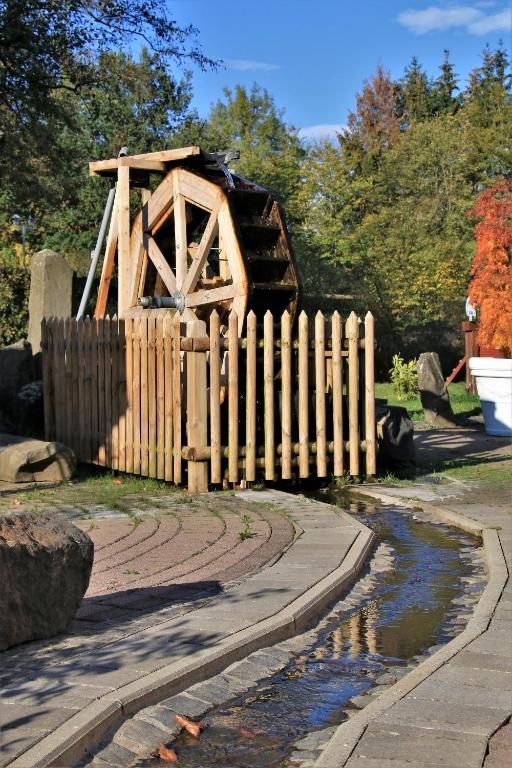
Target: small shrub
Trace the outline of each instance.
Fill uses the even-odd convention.
[[[392,383],[398,400],[405,400],[418,394],[418,385],[417,360],[415,359],[405,362],[400,354],[395,354],[392,359],[392,367],[389,372],[390,378]]]
[[[30,274],[28,270],[13,264],[0,262],[0,347],[14,342],[27,335],[28,313],[28,302],[30,283]]]

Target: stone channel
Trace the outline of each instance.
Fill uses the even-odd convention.
[[[342,506],[377,534],[373,553],[355,586],[314,627],[294,638],[254,653],[215,676],[138,713],[119,728],[85,763],[90,766],[133,766],[139,768],[159,768],[166,763],[154,754],[160,744],[171,745],[178,756],[178,765],[187,768],[208,768],[221,765],[239,768],[312,767],[337,726],[374,700],[377,696],[463,630],[485,585],[485,564],[479,540],[445,525],[423,512],[412,512],[390,506],[347,500],[342,493],[322,493],[321,499]],[[193,738],[177,726],[175,714],[203,720],[201,739]]]

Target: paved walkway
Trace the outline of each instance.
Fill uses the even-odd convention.
[[[74,520],[94,538],[97,550],[91,585],[69,633],[55,640],[32,643],[1,653],[0,690],[0,766],[35,768],[53,764],[72,766],[106,730],[146,706],[174,694],[253,651],[295,634],[341,592],[348,580],[354,577],[371,544],[372,533],[352,518],[333,507],[275,491],[238,494],[215,494],[175,505],[170,494],[168,507],[159,496],[160,509],[149,514],[131,510],[130,517],[96,508],[87,519]],[[250,536],[240,535],[248,525]]]
[[[512,726],[499,729],[512,715],[512,585],[508,577],[512,560],[512,479],[499,487],[480,486],[455,480],[450,483],[418,483],[404,487],[359,486],[358,490],[385,501],[402,503],[441,511],[446,520],[459,522],[483,530],[490,573],[490,582],[481,599],[474,617],[465,631],[400,682],[339,728],[315,765],[319,768],[419,768],[480,768],[484,762],[490,735],[499,730],[490,743],[490,753],[484,768],[505,768],[512,765]],[[489,437],[477,430],[431,430],[418,433],[415,439],[419,461],[426,464],[447,461],[452,465],[507,461],[512,458],[512,447],[509,441]]]

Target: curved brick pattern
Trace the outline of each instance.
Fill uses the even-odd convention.
[[[137,525],[135,521],[132,522],[131,529],[128,534],[104,547],[100,546],[98,554],[95,558],[95,563],[96,567],[101,563],[120,553],[125,553],[126,551],[144,541],[153,535],[158,528],[159,524],[159,520],[155,517],[151,516],[145,516]],[[101,528],[98,534],[98,539],[101,535]]]
[[[113,519],[101,519],[73,520],[74,524],[83,529],[93,540],[95,544],[95,558],[98,563],[100,557],[100,552],[104,549],[125,538],[133,532],[135,525],[134,521],[124,515]]]

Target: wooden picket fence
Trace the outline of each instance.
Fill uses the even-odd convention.
[[[42,331],[45,428],[47,440],[58,440],[72,447],[79,460],[134,474],[180,483],[187,481],[190,491],[204,491],[210,485],[250,483],[261,477],[270,480],[348,475],[375,475],[376,466],[374,367],[374,321],[369,312],[363,324],[353,312],[344,324],[337,312],[328,321],[319,311],[312,322],[304,312],[299,317],[297,331],[293,331],[290,316],[286,311],[276,324],[270,311],[266,313],[260,326],[253,312],[247,316],[245,337],[239,338],[237,314],[231,312],[227,327],[221,327],[218,313],[211,314],[208,331],[205,323],[197,320],[184,323],[179,316],[150,312],[131,319],[46,319]]]

